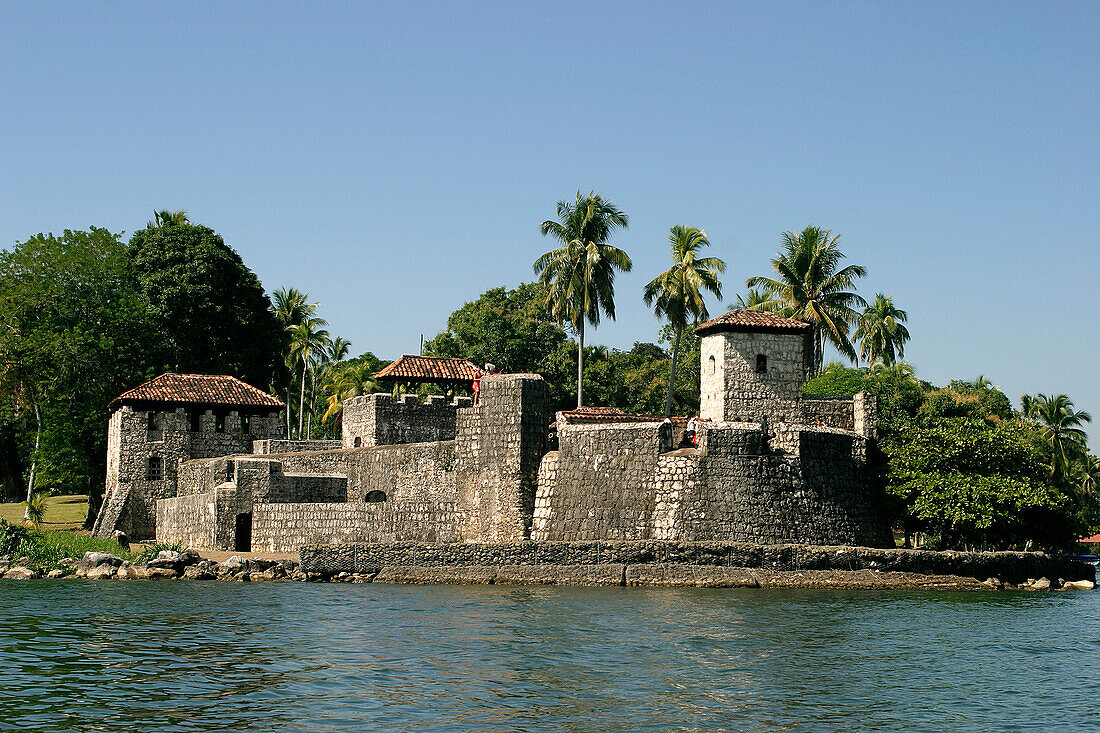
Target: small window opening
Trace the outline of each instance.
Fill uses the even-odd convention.
[[[220,433],[225,433],[225,414],[216,414],[215,419],[215,432]]]
[[[201,418],[202,412],[199,410],[193,410],[190,414],[190,432],[201,432]]]
[[[225,482],[230,483],[234,481],[235,467],[233,460],[226,461],[225,478]]]
[[[378,503],[385,502],[387,499],[385,492],[377,490],[368,492],[365,496],[364,501],[367,503]]]
[[[151,481],[159,481],[163,479],[163,459],[158,456],[153,456],[148,459],[146,475],[146,480]]]
[[[760,354],[756,356],[756,366],[755,371],[758,373],[767,373],[767,355]]]
[[[709,374],[714,375],[716,372],[716,359],[714,355],[710,355],[709,358]]]
[[[358,448],[362,446],[362,439],[360,436],[356,436],[354,439],[353,443],[354,447]]]
[[[147,430],[154,431],[158,430],[158,426],[157,413],[153,411],[149,411],[147,415]]]
[[[241,430],[242,434],[250,434],[251,430],[251,416],[246,414],[241,414],[240,418],[241,422]]]

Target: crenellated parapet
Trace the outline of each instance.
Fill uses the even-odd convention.
[[[422,400],[416,395],[403,395],[396,399],[390,394],[377,393],[350,398],[343,403],[342,422],[343,447],[352,448],[451,440],[455,439],[457,410],[471,406],[473,400],[468,397],[457,397],[448,402],[443,396],[428,396]]]

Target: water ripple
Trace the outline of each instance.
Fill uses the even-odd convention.
[[[1091,707],[1097,694],[1100,594],[803,591],[272,584],[0,581],[0,690],[0,731],[353,731],[472,730],[485,731],[739,731],[1052,730],[1093,728]]]

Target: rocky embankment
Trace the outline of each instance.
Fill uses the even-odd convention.
[[[111,554],[91,552],[43,575],[17,559],[0,558],[0,576],[9,579],[55,578],[110,579],[183,579],[249,582],[270,581],[431,584],[561,585],[739,588],[928,589],[967,590],[1092,590],[1095,576],[1093,567],[1037,553],[946,553],[842,547],[781,546],[685,545],[642,543],[613,543],[595,550],[636,562],[583,562],[592,548],[575,542],[563,547],[541,546],[544,556],[557,562],[523,562],[533,543],[463,547],[432,545],[365,545],[302,548],[303,561],[250,559],[234,556],[221,563],[206,559],[191,551],[164,551],[137,565]],[[755,566],[719,564],[722,558],[753,562]],[[655,561],[654,552],[680,561]],[[420,561],[383,563],[383,559]]]

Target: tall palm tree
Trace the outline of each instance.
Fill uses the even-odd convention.
[[[314,314],[320,303],[309,303],[309,296],[295,288],[281,288],[272,295],[272,311],[279,323],[292,339],[295,328],[301,324],[315,318]],[[298,358],[292,342],[284,361],[292,376],[286,387],[286,430],[289,438],[291,431],[291,401],[290,397],[294,375],[298,370]],[[325,321],[316,318],[315,326],[328,325]]]
[[[886,366],[896,362],[897,357],[904,357],[904,343],[911,337],[904,324],[907,319],[907,313],[893,306],[892,298],[878,292],[873,302],[859,317],[859,325],[854,336],[860,343],[860,357],[869,363],[881,360]]]
[[[829,340],[839,352],[853,361],[857,361],[856,353],[848,338],[849,326],[860,317],[854,307],[866,307],[866,300],[850,290],[856,278],[865,276],[867,269],[859,265],[851,265],[837,269],[844,256],[838,246],[839,235],[832,235],[831,231],[809,225],[800,233],[783,232],[783,248],[772,261],[777,278],[757,276],[748,278],[746,283],[749,288],[759,287],[772,299],[758,306],[757,310],[766,310],[811,324],[813,334],[811,364],[814,375],[819,373],[822,364],[824,340]]]
[[[583,403],[583,359],[585,322],[597,327],[603,312],[614,321],[615,314],[613,285],[616,271],[629,272],[633,264],[625,252],[607,243],[615,230],[628,228],[628,216],[595,191],[583,196],[578,190],[575,202],[561,201],[557,203],[557,220],[543,221],[540,227],[541,234],[554,237],[563,245],[544,254],[535,261],[533,267],[541,282],[549,285],[547,304],[557,322],[569,322],[578,333],[578,369],[577,402],[579,408]]]
[[[700,256],[701,249],[710,245],[705,231],[692,227],[676,225],[671,228],[668,240],[671,248],[673,266],[647,284],[642,295],[646,304],[653,306],[656,314],[667,318],[675,331],[670,374],[666,402],[666,416],[671,416],[673,391],[681,337],[683,330],[689,321],[695,322],[708,319],[709,315],[704,299],[704,291],[708,291],[721,299],[721,283],[718,276],[726,270],[726,262],[717,258]]]
[[[152,229],[160,227],[189,224],[188,214],[184,211],[175,211],[162,210],[154,212],[154,220],[147,223],[147,228]]]
[[[1065,476],[1074,460],[1084,455],[1087,444],[1087,435],[1079,426],[1091,422],[1091,415],[1086,411],[1074,409],[1073,402],[1065,394],[1051,395],[1038,394],[1031,398],[1031,417],[1040,424],[1043,438],[1052,451],[1050,478]]]
[[[321,355],[331,342],[327,330],[320,327],[328,324],[325,320],[320,318],[310,317],[297,324],[290,329],[291,339],[291,347],[290,354],[297,364],[301,365],[301,377],[300,398],[298,420],[298,439],[302,438],[304,423],[304,399],[306,380],[309,368]]]

